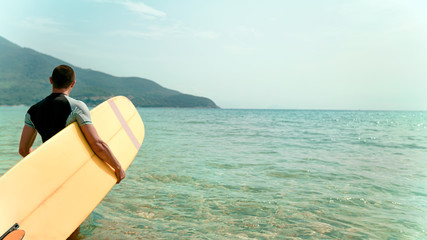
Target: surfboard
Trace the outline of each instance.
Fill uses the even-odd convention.
[[[17,223],[20,230],[25,231],[25,239],[35,240],[58,239],[66,239],[91,213],[116,183],[116,178],[113,170],[95,155],[88,144],[77,123],[73,123],[65,128],[20,161],[0,178],[0,236]],[[129,167],[141,147],[145,134],[144,124],[137,110],[130,100],[125,97],[120,96],[109,99],[91,110],[92,121],[99,135],[108,145],[125,170]]]

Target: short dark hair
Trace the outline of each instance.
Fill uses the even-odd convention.
[[[54,69],[52,73],[52,77],[53,87],[59,89],[63,88],[67,88],[73,83],[75,79],[75,75],[74,71],[70,66],[64,65],[59,65]]]

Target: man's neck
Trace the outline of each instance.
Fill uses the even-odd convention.
[[[52,91],[52,93],[62,93],[68,96],[69,96],[69,92],[70,94],[71,89],[61,89],[53,88]]]

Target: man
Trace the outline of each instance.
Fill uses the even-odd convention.
[[[32,147],[38,131],[41,136],[43,143],[67,126],[75,121],[79,124],[81,130],[95,154],[114,169],[118,183],[125,178],[125,173],[120,164],[108,146],[98,135],[96,130],[92,124],[89,110],[84,102],[80,102],[68,96],[75,84],[75,74],[73,69],[66,65],[60,65],[55,68],[50,79],[52,86],[52,94],[47,97],[43,100],[32,106],[28,111],[25,118],[25,125],[22,132],[19,149],[19,153],[24,157],[33,151]]]
[[[21,136],[19,148],[19,153],[24,157],[33,151],[32,146],[38,132],[41,136],[44,143],[46,141],[68,125],[76,121],[91,148],[97,156],[114,169],[118,184],[126,177],[125,173],[121,166],[107,144],[98,136],[97,132],[92,123],[89,110],[85,103],[69,97],[71,91],[75,84],[75,74],[73,69],[66,65],[60,65],[55,68],[50,79],[52,86],[52,94],[41,101],[32,106],[28,111],[25,118],[25,124]]]

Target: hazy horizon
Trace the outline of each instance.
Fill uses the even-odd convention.
[[[181,1],[93,0],[54,1],[50,0],[19,0],[4,3],[0,11],[0,35],[17,44],[60,59],[82,68],[92,69],[116,76],[133,76],[150,79],[165,87],[189,94],[211,98],[219,107],[227,109],[376,110],[427,111],[427,72],[423,67],[427,54],[427,2],[419,0],[399,1],[382,0],[316,1],[312,0],[296,1],[269,0],[264,2],[239,0],[229,1],[222,0],[210,1],[185,0]]]

